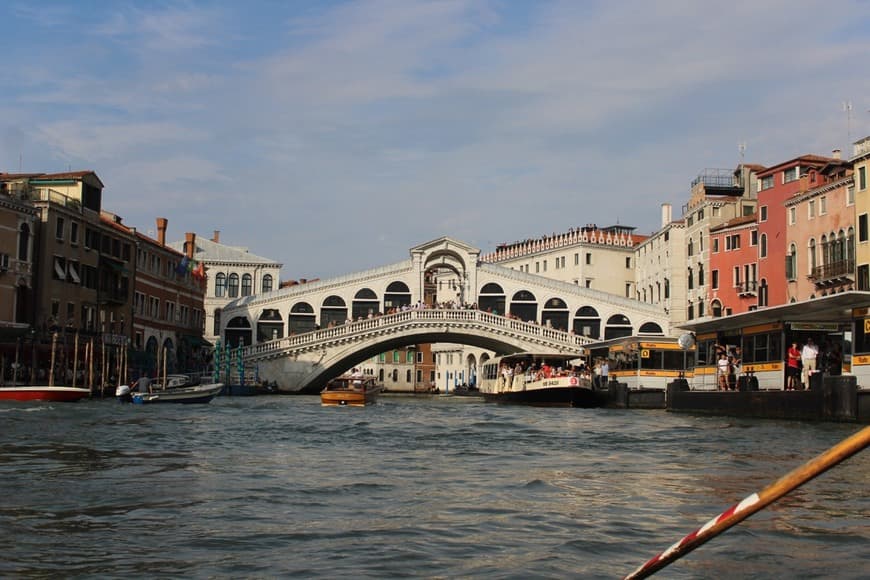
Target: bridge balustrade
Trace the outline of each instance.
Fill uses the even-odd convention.
[[[308,348],[327,342],[354,337],[358,338],[376,331],[399,327],[416,322],[430,323],[435,322],[449,322],[478,323],[528,337],[537,337],[569,344],[579,347],[594,341],[590,338],[569,333],[564,331],[478,310],[448,309],[423,309],[421,310],[409,310],[367,319],[357,320],[333,327],[290,336],[245,347],[243,351],[243,358],[259,358],[279,355],[289,350]]]

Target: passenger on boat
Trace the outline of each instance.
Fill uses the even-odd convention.
[[[363,375],[361,371],[357,368],[353,368],[352,373],[352,382],[353,386],[357,389],[364,390],[363,379]]]
[[[151,389],[150,385],[151,381],[149,377],[145,376],[139,378],[135,385],[140,393],[150,393]]]

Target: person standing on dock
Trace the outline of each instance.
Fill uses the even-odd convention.
[[[787,352],[787,375],[786,390],[796,390],[800,379],[800,368],[801,352],[798,348],[798,342],[792,342]]]
[[[811,376],[816,370],[816,365],[818,354],[818,348],[814,343],[812,338],[808,338],[806,343],[801,350],[802,374],[802,381],[805,388],[809,389],[810,385],[809,381]]]

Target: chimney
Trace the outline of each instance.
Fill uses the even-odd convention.
[[[214,230],[212,241],[216,243],[220,243],[220,230]]]
[[[189,232],[185,234],[186,238],[185,245],[185,255],[190,259],[192,259],[194,254],[195,249],[195,245],[196,233]]]
[[[802,193],[808,191],[808,175],[803,173],[800,177],[799,186],[799,192]]]
[[[668,203],[664,203],[661,207],[661,227],[667,226],[672,220],[672,206]]]
[[[158,236],[157,240],[160,246],[165,246],[166,234],[167,227],[168,221],[166,218],[157,218],[156,221],[157,224]]]
[[[832,157],[837,160],[840,160],[841,158],[841,150],[839,149],[834,149],[832,152]]]

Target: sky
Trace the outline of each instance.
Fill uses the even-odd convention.
[[[156,217],[169,218],[168,241],[183,241],[185,231],[210,238],[217,229],[222,242],[283,263],[282,279],[329,278],[407,260],[410,248],[446,235],[489,253],[499,244],[534,238],[588,224],[633,226],[640,235],[660,229],[662,203],[672,203],[675,218],[688,200],[692,180],[708,168],[735,169],[742,160],[768,166],[805,154],[851,153],[851,143],[870,134],[870,4],[866,0],[632,1],[385,0],[113,1],[40,2],[5,0],[0,5],[4,26],[0,100],[0,172],[95,171],[105,185],[102,206],[139,230],[154,232]]]

